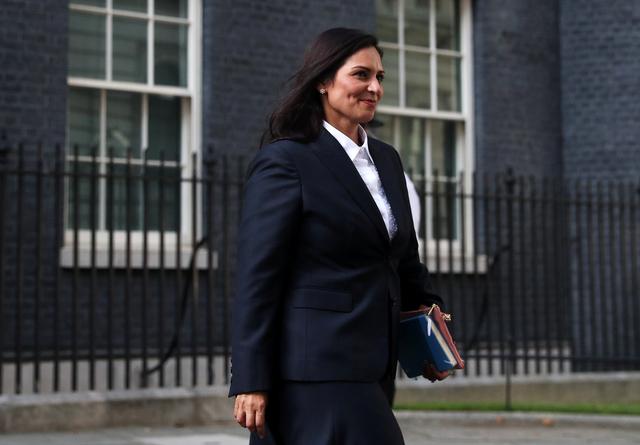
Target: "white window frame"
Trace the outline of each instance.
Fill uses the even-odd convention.
[[[106,91],[136,92],[142,95],[142,108],[141,143],[143,150],[147,148],[146,129],[143,124],[148,122],[147,105],[149,94],[170,96],[181,98],[182,110],[180,159],[176,166],[180,167],[182,178],[190,178],[194,167],[197,177],[201,175],[202,93],[202,0],[188,0],[187,18],[153,15],[154,0],[149,0],[147,13],[112,9],[113,0],[106,0],[104,7],[77,4],[70,0],[69,11],[93,13],[107,17],[105,41],[106,58],[105,69],[105,79],[96,79],[68,76],[67,83],[69,89],[76,87],[98,90],[101,96],[101,108],[106,107]],[[141,83],[112,80],[112,21],[114,16],[147,20],[151,24],[147,28],[147,83]],[[154,22],[188,25],[187,44],[187,87],[154,85]],[[183,180],[180,190],[180,247],[181,267],[187,267],[193,241],[192,236],[191,184]],[[165,254],[165,267],[175,267],[178,234],[174,231],[166,231],[162,234],[156,230],[147,232],[148,267],[159,267],[160,238],[164,236]],[[69,228],[65,220],[64,243],[60,253],[61,265],[68,267],[74,265],[74,247],[76,230]],[[83,267],[90,265],[92,230],[78,229],[78,264]],[[95,233],[97,267],[106,267],[110,231],[98,228]],[[131,267],[142,266],[142,252],[145,233],[141,230],[130,230],[130,247],[132,254]],[[127,230],[113,230],[115,267],[124,267]],[[196,238],[202,236],[202,211],[198,211],[196,225],[197,229]],[[109,159],[104,152],[96,158],[102,170],[106,167]],[[202,209],[202,187],[198,187],[195,201],[198,209]],[[101,122],[101,150],[106,146],[105,122]],[[206,267],[207,263],[204,257],[197,260],[198,267]],[[64,196],[65,218],[69,203],[68,196]],[[105,109],[100,110],[102,120],[106,114]],[[73,159],[73,153],[69,152],[66,159]],[[104,196],[100,196],[101,204],[104,208]]]
[[[459,0],[460,14],[460,51],[436,49],[436,6],[434,0],[430,0],[430,49],[418,48],[405,44],[403,32],[399,28],[404,22],[405,0],[398,0],[398,42],[379,42],[382,49],[388,48],[399,51],[398,75],[399,79],[399,105],[380,105],[377,112],[389,116],[395,116],[421,118],[426,120],[424,170],[427,174],[427,183],[432,185],[435,178],[431,175],[431,120],[443,120],[456,122],[456,168],[458,178],[461,172],[465,172],[463,180],[465,194],[471,193],[473,186],[473,179],[471,173],[475,170],[474,142],[473,62],[472,29],[472,0]],[[464,199],[465,227],[458,228],[460,236],[452,241],[444,239],[437,241],[432,238],[433,228],[431,222],[433,199],[428,195],[426,208],[422,209],[421,218],[425,221],[427,230],[427,252],[435,252],[439,246],[441,261],[438,269],[435,256],[425,259],[429,268],[446,272],[449,263],[448,256],[450,242],[454,257],[454,270],[460,270],[462,249],[460,239],[465,238],[465,269],[470,272],[473,268],[473,202],[468,199]],[[430,81],[431,110],[406,107],[406,79],[403,49],[408,49],[430,55]],[[460,93],[461,111],[437,111],[437,69],[435,61],[438,55],[457,55],[460,59]],[[397,126],[393,132],[396,139],[393,143],[395,147],[399,146],[400,131]],[[484,261],[479,268],[484,269]],[[457,220],[459,226],[460,220],[459,214]]]

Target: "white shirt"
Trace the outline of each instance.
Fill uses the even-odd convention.
[[[378,172],[369,152],[367,134],[361,126],[358,126],[358,133],[363,143],[359,146],[346,135],[327,122],[323,120],[323,126],[342,146],[353,163],[370,193],[379,210],[387,230],[390,240],[394,237],[397,231],[397,224],[388,201],[380,180]]]
[[[408,192],[410,206],[415,233],[418,234],[420,225],[421,213],[421,207],[420,198],[413,183],[405,171],[404,175]]]

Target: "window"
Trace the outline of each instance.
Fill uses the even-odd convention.
[[[200,135],[200,0],[71,0],[69,9],[67,169],[82,174],[92,174],[94,167],[101,176],[99,181],[92,181],[89,176],[83,177],[75,184],[69,184],[65,222],[67,229],[107,231],[141,230],[181,232],[190,235],[190,188],[179,183],[178,178],[190,176],[194,155],[199,153]],[[145,177],[154,177],[155,181],[134,180],[127,182],[126,173],[136,176],[141,174],[146,161]],[[146,211],[142,200],[147,202]]]
[[[383,64],[385,69],[384,96],[376,117],[382,125],[371,130],[376,136],[390,143],[399,150],[405,167],[417,187],[425,189],[426,197],[423,213],[430,219],[421,218],[420,236],[433,244],[437,242],[460,242],[462,229],[467,230],[466,235],[470,235],[470,227],[460,228],[460,201],[456,195],[459,191],[462,171],[471,172],[473,168],[472,146],[471,47],[471,6],[469,0],[377,0],[377,35],[384,52]],[[469,174],[464,180],[467,192],[470,181]]]

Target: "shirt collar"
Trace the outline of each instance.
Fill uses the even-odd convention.
[[[353,161],[361,149],[364,148],[364,151],[370,160],[372,160],[370,154],[368,147],[368,140],[366,132],[361,125],[358,125],[358,131],[360,138],[363,142],[359,147],[353,140],[330,124],[325,120],[323,120],[323,126],[340,144],[344,149],[351,160]]]

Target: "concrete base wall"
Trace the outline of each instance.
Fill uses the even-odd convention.
[[[134,426],[154,426],[159,427],[208,425],[218,422],[227,422],[232,420],[233,400],[227,397],[227,388],[218,388],[189,390],[185,389],[139,390],[123,392],[101,393],[92,392],[73,394],[63,394],[40,396],[8,396],[0,398],[0,433],[48,431],[74,431],[100,428]]]
[[[193,426],[232,422],[233,400],[228,398],[226,386],[197,389],[169,389],[139,390],[104,393],[91,392],[72,394],[13,396],[0,396],[0,433],[73,430],[134,426]],[[640,402],[640,373],[613,373],[604,375],[590,375],[517,379],[512,382],[512,401],[538,403],[619,403]],[[504,380],[472,379],[453,378],[449,381],[433,384],[426,381],[402,381],[398,383],[396,404],[436,401],[462,402],[477,401],[503,402],[505,395]]]
[[[617,403],[640,403],[640,373],[612,373],[610,374],[600,374],[560,376],[526,377],[513,378],[511,385],[511,403],[596,403],[600,404]],[[506,395],[505,379],[453,379],[433,385],[427,381],[409,381],[400,383],[397,388],[395,400],[397,404],[436,402],[504,402]]]

